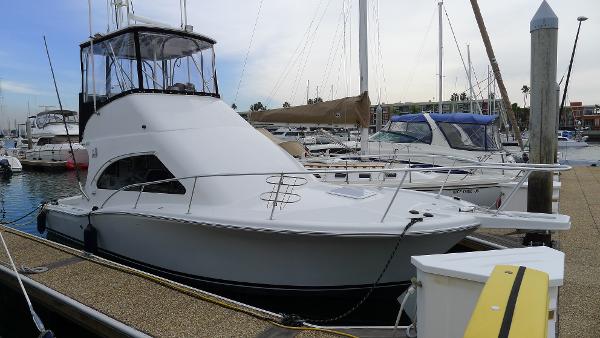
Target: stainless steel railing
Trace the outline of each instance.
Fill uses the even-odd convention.
[[[520,171],[525,173],[508,195],[502,205],[506,206],[516,192],[528,178],[530,173],[535,171],[550,172],[559,172],[572,169],[569,165],[495,163],[476,163],[468,165],[461,166],[418,168],[358,169],[312,170],[281,172],[222,173],[204,174],[173,178],[127,185],[114,191],[102,202],[100,209],[104,208],[113,197],[123,191],[140,188],[136,199],[133,208],[137,208],[141,196],[146,186],[185,180],[194,180],[188,203],[187,211],[189,215],[194,197],[197,180],[201,178],[222,177],[233,177],[266,176],[268,184],[273,185],[273,191],[259,194],[260,199],[267,201],[267,207],[271,206],[269,219],[273,220],[275,208],[279,205],[282,210],[282,204],[298,202],[301,197],[298,193],[284,192],[282,189],[304,185],[308,182],[307,178],[299,175],[307,176],[316,174],[355,173],[404,173],[380,221],[383,223],[397,196],[408,174],[412,172],[421,172],[444,171],[449,174],[454,170],[486,169]],[[447,176],[436,196],[438,199],[447,182]],[[300,179],[304,180],[303,183],[290,183],[289,179]],[[274,194],[273,198],[265,198],[266,194]],[[501,212],[505,208],[501,206],[495,213]],[[287,203],[284,198],[288,198]]]

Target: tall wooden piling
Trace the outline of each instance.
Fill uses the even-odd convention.
[[[537,11],[530,23],[531,43],[531,88],[529,136],[530,152],[529,156],[531,163],[554,164],[556,148],[555,143],[557,142],[556,129],[558,106],[556,91],[557,57],[558,18],[545,0],[544,0]],[[552,213],[552,173],[539,173],[530,174],[528,185],[528,211],[533,212]]]

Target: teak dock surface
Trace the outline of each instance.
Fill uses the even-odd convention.
[[[279,316],[230,301],[94,257],[83,255],[81,251],[69,248],[8,228],[0,227],[18,267],[47,267],[48,271],[31,274],[23,274],[27,289],[36,306],[48,307],[100,336],[135,335],[193,337],[328,337],[339,336],[334,332],[320,331],[309,328],[288,328],[281,326]],[[570,230],[555,236],[566,255],[566,266],[564,286],[560,289],[559,312],[559,332],[561,337],[600,337],[600,293],[596,292],[600,287],[600,201],[600,168],[577,167],[561,176],[562,185],[560,203],[560,212],[571,216],[572,226]],[[0,286],[15,288],[18,284],[5,265],[8,260],[2,248],[0,252]],[[90,314],[71,304],[67,304],[47,293],[48,289],[77,302]],[[379,336],[372,330],[348,330],[353,333],[362,336]],[[89,317],[91,313],[114,322],[115,327]]]

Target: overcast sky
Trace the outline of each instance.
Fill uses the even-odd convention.
[[[285,100],[299,105],[306,100],[307,81],[310,81],[310,96],[315,98],[318,85],[319,95],[326,99],[337,97],[358,94],[358,0],[264,0],[257,20],[260,0],[188,0],[188,23],[194,26],[195,31],[216,38],[217,64],[222,98],[230,104],[234,102],[243,110],[258,100],[272,107],[280,107]],[[0,125],[4,125],[7,118],[23,118],[27,113],[27,101],[33,114],[41,110],[40,105],[57,105],[43,46],[42,34],[47,37],[63,102],[67,108],[77,110],[77,95],[80,85],[78,44],[88,36],[87,2],[79,0],[51,1],[3,1],[0,10],[0,74],[3,98]],[[369,0],[370,96],[372,102],[387,102],[437,100],[437,0]],[[576,18],[581,15],[590,17],[582,26],[569,92],[569,99],[590,104],[600,103],[600,64],[597,60],[600,52],[600,16],[600,0],[550,0],[550,4],[559,18],[558,81],[566,72],[577,27]],[[530,55],[529,23],[541,0],[479,0],[480,5],[511,101],[523,105],[522,85],[529,85]],[[468,0],[445,0],[445,7],[465,58],[467,42],[471,45],[471,59],[483,96],[487,95],[487,75],[488,59]],[[447,19],[444,13],[444,98],[468,90],[468,83]],[[136,14],[175,26],[180,25],[179,0],[134,0]],[[106,0],[92,0],[94,31],[106,32]],[[255,21],[256,29],[241,84],[240,77]]]

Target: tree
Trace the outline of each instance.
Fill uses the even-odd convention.
[[[283,108],[289,108],[291,107],[290,103],[286,101],[286,102],[283,103]]]
[[[528,127],[529,123],[529,121],[530,109],[528,108],[522,107],[524,108],[518,107],[518,103],[513,103],[511,106],[513,111],[515,114],[515,116],[517,123],[521,129]]]
[[[524,96],[524,106],[522,107],[526,107],[527,105],[527,99],[529,95],[530,91],[530,89],[527,85],[523,85],[523,88],[522,86],[521,90]]]
[[[321,97],[317,97],[313,99],[308,99],[307,104],[313,104],[323,102],[323,99]]]
[[[260,101],[250,106],[250,111],[254,111],[252,112],[259,111],[263,111],[268,109],[266,108],[268,107],[264,106]]]
[[[237,106],[234,102],[231,106],[231,107],[233,110],[237,110]]]
[[[467,94],[464,92],[462,92],[459,97],[460,99],[460,101],[466,101],[467,99]]]

